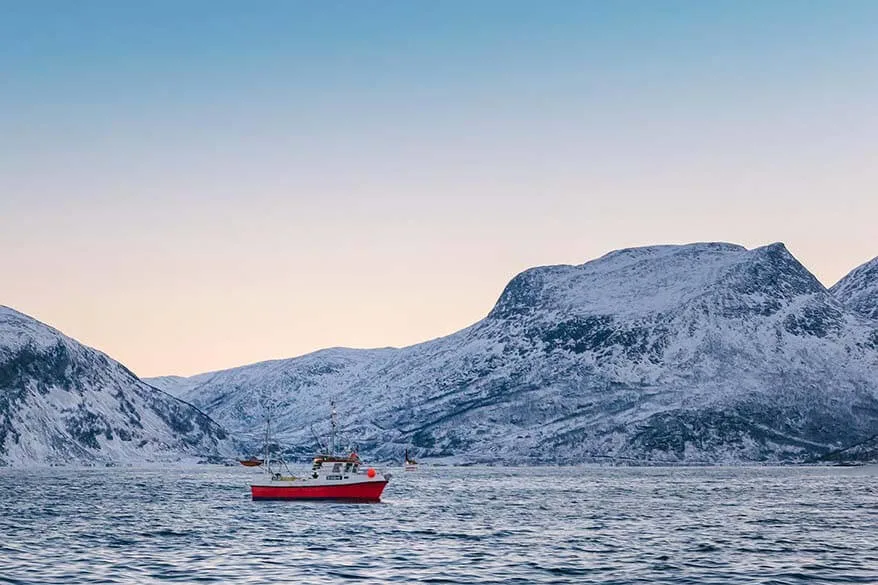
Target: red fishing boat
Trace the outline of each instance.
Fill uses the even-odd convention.
[[[251,457],[246,459],[240,459],[238,460],[241,465],[248,467],[257,467],[263,464],[265,460],[254,457]]]
[[[328,500],[358,502],[379,502],[382,493],[391,478],[390,473],[379,473],[374,467],[365,467],[356,452],[352,452],[347,456],[335,456],[333,452],[335,447],[336,412],[333,404],[332,411],[332,438],[328,454],[321,454],[314,458],[310,473],[300,477],[291,474],[285,475],[272,469],[269,450],[266,451],[264,467],[268,477],[264,480],[253,482],[251,486],[252,500]]]
[[[251,483],[252,500],[338,500],[358,502],[379,502],[382,493],[389,481],[391,474],[381,474],[371,467],[364,469],[356,454],[346,457],[336,457],[326,454],[314,458],[311,475],[306,477],[286,476],[280,473],[271,474],[269,479]]]

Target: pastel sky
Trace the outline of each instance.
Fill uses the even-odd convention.
[[[125,2],[0,1],[0,301],[42,320],[124,362],[140,375],[187,374],[304,353],[321,347],[405,345],[450,333],[485,316],[511,276],[532,265],[584,262],[615,248],[660,243],[731,241],[752,247],[782,240],[827,286],[878,252],[878,1],[781,0],[445,1],[250,2],[211,0]]]

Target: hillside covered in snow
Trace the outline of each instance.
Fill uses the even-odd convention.
[[[849,308],[866,317],[878,320],[878,256],[853,270],[830,289],[834,296],[840,300]]]
[[[0,306],[0,465],[112,465],[181,460],[190,461],[234,454],[234,447],[223,429],[198,409],[141,381],[125,367],[98,351],[84,346],[54,329],[8,307]]]
[[[293,453],[304,456],[315,448],[311,427],[325,431],[329,399],[337,401],[344,425],[343,435],[371,456],[398,460],[406,446],[418,457],[474,462],[573,463],[608,460],[677,463],[809,461],[878,435],[878,325],[834,296],[779,243],[751,250],[732,244],[710,243],[620,250],[578,266],[548,266],[527,270],[511,280],[486,318],[457,333],[407,348],[371,350],[328,349],[297,358],[267,362],[187,378],[165,377],[150,382],[198,406],[225,427],[259,445],[267,404],[271,407],[278,440]]]

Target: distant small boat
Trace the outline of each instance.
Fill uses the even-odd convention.
[[[241,465],[248,467],[256,467],[261,466],[264,462],[264,460],[255,457],[251,457],[247,459],[240,459],[238,460]]]
[[[417,471],[417,462],[413,459],[409,457],[408,451],[406,448],[404,458],[404,467],[405,471]]]

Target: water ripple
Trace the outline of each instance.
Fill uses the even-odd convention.
[[[547,468],[422,468],[415,473],[397,474],[379,505],[252,502],[246,487],[254,472],[240,468],[201,467],[192,469],[146,470],[41,470],[33,473],[0,469],[0,584],[63,583],[462,583],[616,583],[733,584],[878,583],[878,468],[709,468],[687,469]]]

